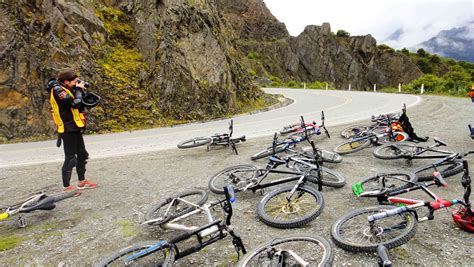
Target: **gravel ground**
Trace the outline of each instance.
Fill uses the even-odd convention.
[[[144,213],[151,205],[177,192],[194,188],[207,189],[209,177],[223,168],[238,164],[254,164],[264,167],[265,161],[252,162],[249,157],[272,142],[270,137],[249,140],[238,146],[239,155],[234,155],[228,148],[218,149],[207,152],[202,148],[183,150],[174,149],[145,154],[97,160],[92,157],[88,165],[88,178],[99,183],[98,189],[86,191],[79,197],[68,199],[57,204],[56,210],[48,211],[37,211],[26,215],[29,225],[25,228],[18,228],[14,220],[0,222],[0,238],[3,247],[9,242],[17,242],[16,247],[0,252],[0,266],[30,265],[63,266],[89,266],[118,250],[137,242],[176,236],[179,232],[155,228],[138,226],[139,214]],[[325,208],[319,217],[302,228],[285,230],[272,228],[259,221],[256,212],[256,206],[262,195],[248,192],[239,195],[235,207],[233,221],[248,250],[273,237],[295,233],[308,233],[320,235],[330,240],[330,227],[336,219],[350,210],[377,203],[373,201],[355,199],[351,192],[351,185],[363,177],[382,171],[413,168],[428,162],[416,161],[409,167],[405,161],[381,161],[371,155],[372,148],[345,157],[341,164],[327,165],[346,176],[347,185],[340,189],[324,188]],[[474,243],[472,234],[459,230],[453,223],[449,212],[441,210],[435,213],[435,220],[419,223],[417,235],[406,244],[391,251],[391,259],[398,265],[440,265],[447,266],[472,265],[474,261]],[[454,151],[465,151],[473,148],[474,141],[468,137],[467,123],[473,124],[474,105],[466,99],[426,96],[421,104],[407,111],[411,121],[419,136],[436,136],[448,143],[447,149]],[[51,194],[61,190],[60,173],[61,163],[55,163],[17,168],[2,169],[0,176],[0,204],[15,203],[34,191],[45,190]],[[231,241],[227,238],[177,262],[177,266],[202,265],[226,265],[236,258]],[[349,253],[335,247],[334,265],[375,265],[375,255]],[[434,190],[445,198],[459,198],[463,195],[459,175],[448,179],[451,186]],[[329,127],[332,139],[319,137],[315,138],[317,145],[325,149],[331,149],[344,140],[338,136],[339,131],[348,125]],[[216,209],[216,217],[221,218],[223,213]],[[474,167],[474,157],[470,156],[469,161]],[[215,199],[216,195],[210,194],[210,199]]]

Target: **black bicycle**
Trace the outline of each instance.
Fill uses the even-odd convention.
[[[237,155],[238,153],[236,146],[237,143],[243,142],[247,141],[245,135],[237,138],[232,138],[233,130],[233,120],[230,121],[229,128],[229,133],[217,134],[211,136],[195,137],[179,143],[177,147],[181,149],[192,148],[200,146],[207,145],[207,151],[210,151],[211,146],[225,146],[230,147]]]
[[[231,224],[231,220],[233,213],[232,204],[235,200],[235,196],[231,187],[224,187],[225,199],[213,202],[204,206],[191,203],[186,198],[194,194],[181,194],[176,197],[166,201],[164,205],[161,205],[157,208],[166,211],[163,213],[156,213],[155,206],[147,222],[143,222],[147,224],[168,224],[170,228],[185,228],[182,230],[188,230],[190,226],[177,224],[176,221],[187,216],[203,211],[207,214],[210,222],[206,225],[195,228],[177,237],[170,240],[149,241],[133,245],[119,251],[96,265],[97,266],[172,266],[174,262],[189,255],[199,251],[207,246],[225,238],[229,234],[232,238],[232,242],[239,256],[241,251],[245,255],[246,250],[241,238],[235,233]],[[208,209],[216,206],[220,206],[227,215],[224,223],[220,220],[213,220]],[[196,237],[197,243],[183,250],[178,247],[180,243],[193,237]],[[199,199],[203,195],[199,193]]]
[[[44,192],[40,192],[36,193],[29,197],[27,199],[16,204],[10,205],[4,207],[0,207],[0,221],[8,219],[18,214],[29,213],[38,210],[53,210],[56,206],[56,202],[72,197],[77,194],[77,190],[71,190],[73,191],[61,193],[53,196],[47,196]],[[17,219],[17,225],[20,227],[27,227],[27,222],[26,217],[19,215]]]

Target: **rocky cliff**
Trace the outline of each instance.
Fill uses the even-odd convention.
[[[94,1],[38,0],[0,1],[0,86],[0,135],[3,140],[15,137],[27,137],[36,134],[51,135],[53,127],[50,114],[49,93],[45,89],[45,84],[48,79],[56,76],[59,70],[69,67],[78,70],[82,78],[93,83],[92,89],[103,97],[103,103],[89,115],[89,129],[100,130],[112,131],[166,124],[173,120],[190,120],[216,117],[235,112],[261,98],[262,93],[249,79],[247,73],[232,54],[232,49],[225,35],[226,29],[217,9],[216,1],[154,0],[117,1],[112,0]]]
[[[267,79],[273,76],[286,80],[295,80],[304,82],[321,81],[331,82],[339,88],[368,89],[375,83],[381,86],[396,86],[399,82],[406,83],[422,74],[418,67],[402,54],[379,47],[372,36],[339,37],[332,33],[329,24],[308,27],[297,37],[290,37],[285,26],[270,13],[262,0],[76,0],[5,0],[0,2],[0,114],[0,140],[37,135],[52,136],[54,127],[50,116],[49,93],[45,89],[45,82],[64,68],[72,68],[79,71],[83,79],[93,83],[92,90],[103,96],[103,103],[89,115],[89,129],[93,131],[111,131],[167,125],[176,120],[182,121],[217,117],[241,111],[249,106],[263,105],[263,94],[249,77]]]

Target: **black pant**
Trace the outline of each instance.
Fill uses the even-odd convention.
[[[64,163],[62,167],[62,178],[64,188],[69,186],[73,168],[76,167],[76,171],[78,176],[79,181],[83,181],[85,179],[85,175],[86,169],[85,170],[86,161],[89,155],[85,148],[83,137],[81,131],[71,132],[60,134],[63,142],[65,157]]]

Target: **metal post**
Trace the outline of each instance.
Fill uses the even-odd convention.
[[[304,87],[305,90],[306,88],[306,83],[303,83]]]
[[[398,91],[400,94],[401,90],[401,83],[399,83],[398,87]]]
[[[374,89],[373,89],[375,93],[376,91],[376,84],[374,84]]]
[[[326,90],[328,90],[328,83],[326,83]]]
[[[351,84],[349,84],[348,90],[351,91]]]
[[[425,93],[424,92],[424,84],[422,84],[421,87],[421,94]]]

